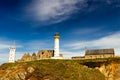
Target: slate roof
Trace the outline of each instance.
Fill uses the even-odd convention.
[[[114,56],[114,49],[112,48],[110,49],[99,49],[91,50],[87,50],[85,51],[85,55],[95,55],[108,54],[113,54]]]

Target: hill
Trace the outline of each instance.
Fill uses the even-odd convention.
[[[83,62],[79,60],[42,60],[38,61],[22,62],[17,63],[19,62],[13,63],[6,63],[0,66],[0,80],[105,80],[105,78],[104,74],[103,74],[98,70],[100,69],[90,68],[85,65],[87,64],[83,64]]]

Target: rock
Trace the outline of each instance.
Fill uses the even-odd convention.
[[[31,73],[35,71],[36,70],[32,67],[28,67],[27,70],[28,73]]]
[[[116,63],[111,63],[107,65],[103,64],[102,66],[95,68],[98,69],[103,75],[104,73],[104,75],[106,79],[107,80],[120,80],[120,73],[119,75],[120,71],[120,64]]]
[[[4,77],[3,76],[0,80],[10,80],[8,79]]]
[[[19,76],[18,75],[17,73],[15,76],[15,78],[16,80],[20,80]]]
[[[115,72],[115,80],[120,80],[120,64],[117,64],[117,66]]]
[[[18,73],[19,78],[23,80],[25,80],[25,76],[24,71],[23,73],[22,71]]]

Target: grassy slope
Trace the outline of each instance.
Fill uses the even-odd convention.
[[[88,68],[85,66],[81,65],[80,61],[78,60],[43,60],[39,61],[33,61],[29,62],[13,63],[8,63],[4,64],[1,66],[0,67],[0,74],[3,74],[4,76],[4,71],[10,68],[14,67],[23,66],[19,68],[26,68],[30,66],[34,68],[36,70],[30,75],[25,76],[28,77],[25,79],[36,80],[42,80],[46,79],[53,80],[104,80],[104,78],[103,74],[101,74],[98,70],[90,68]],[[13,68],[13,72],[14,70],[15,69],[19,69],[17,68]]]

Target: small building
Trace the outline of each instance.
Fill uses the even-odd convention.
[[[101,58],[105,58],[114,57],[115,53],[114,54],[114,49],[112,48],[110,49],[100,49],[90,50],[86,50],[85,53],[85,59],[92,59]]]

